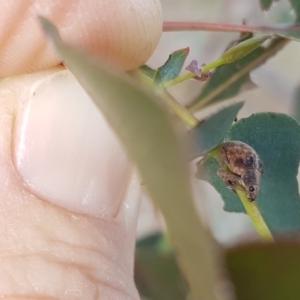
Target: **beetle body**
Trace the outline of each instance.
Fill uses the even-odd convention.
[[[261,176],[263,172],[263,167],[262,162],[259,156],[253,148],[246,144],[242,142],[238,141],[233,141],[229,142],[226,142],[221,145],[220,152],[220,168],[218,174],[228,187],[234,191],[237,184],[241,185],[245,188],[248,199],[252,201],[257,198],[260,186]]]

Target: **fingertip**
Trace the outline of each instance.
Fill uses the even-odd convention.
[[[18,74],[32,72],[48,68],[60,64],[60,61],[45,39],[38,23],[37,16],[41,15],[52,21],[59,30],[64,42],[80,47],[93,54],[118,65],[125,70],[137,68],[148,60],[156,47],[162,33],[162,14],[159,0],[129,0],[105,1],[83,0],[59,1],[51,3],[46,0],[27,1],[20,5],[16,2],[2,5],[2,13],[5,17],[0,20],[0,26],[2,33],[0,40],[0,77],[6,77]]]
[[[102,115],[97,109],[73,76],[66,70],[50,75],[32,86],[26,100],[18,113],[14,127],[13,150],[13,158],[15,166],[30,191],[41,198],[72,211],[102,217],[111,217],[116,215],[122,202],[131,173],[132,167],[117,138]]]

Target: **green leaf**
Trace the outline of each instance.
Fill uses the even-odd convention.
[[[112,66],[108,67],[94,58],[63,43],[55,27],[44,18],[40,18],[43,28],[59,55],[63,58],[65,65],[69,68],[104,115],[119,137],[132,161],[136,163],[139,172],[148,189],[149,194],[164,216],[171,242],[177,254],[178,259],[190,286],[193,299],[216,299],[214,292],[215,276],[216,272],[212,248],[212,240],[201,222],[194,206],[184,151],[181,138],[177,132],[168,112],[153,94],[138,85],[136,81],[116,70]],[[178,222],[181,218],[184,222]]]
[[[289,0],[289,1],[291,4],[294,10],[296,15],[296,19],[295,23],[300,23],[300,1],[298,0]],[[298,32],[298,36],[300,39],[300,31],[299,33],[300,29]]]
[[[251,82],[250,77],[250,72],[264,63],[268,59],[274,55],[286,45],[287,41],[283,39],[279,38],[271,42],[271,43],[267,48],[260,47],[245,57],[231,64],[224,65],[216,69],[209,81],[206,84],[200,94],[188,107],[191,112],[195,112],[202,108],[215,103],[220,102],[233,97],[239,94],[241,90],[246,84]]]
[[[187,285],[178,267],[174,254],[170,251],[160,251],[160,245],[163,241],[164,237],[160,234],[156,234],[146,238],[139,242],[136,249],[135,262],[135,282],[140,294],[150,299],[155,300],[176,299],[181,300],[186,298],[188,294],[188,290]]]
[[[275,235],[281,232],[298,232],[300,229],[300,201],[298,189],[298,183],[296,178],[300,159],[300,126],[295,120],[284,114],[266,113],[260,113],[239,121],[233,126],[226,137],[226,141],[231,141],[236,140],[244,142],[256,150],[263,162],[264,173],[262,177],[260,191],[256,203],[259,210],[269,228]],[[210,170],[208,181],[215,185],[217,190],[223,193],[220,189],[219,185],[226,185],[215,178],[217,174]],[[226,201],[225,210],[230,207],[227,196],[221,195],[224,201]],[[236,195],[232,193],[232,198],[231,203],[236,200]],[[202,173],[207,170],[201,170]]]
[[[295,118],[298,122],[299,124],[300,122],[300,85],[296,90],[293,101],[293,105],[291,114],[293,118]]]
[[[277,34],[280,36],[291,38],[295,39],[299,41],[300,39],[300,27],[296,24],[300,22],[300,1],[298,0],[289,0],[290,3],[295,12],[296,18],[295,22],[296,26],[290,25],[291,26],[282,25],[284,26],[279,25],[278,27],[276,26],[259,26],[261,32],[269,33],[273,34]],[[260,0],[260,4],[262,9],[264,10],[268,10],[274,2],[279,1],[277,0]]]
[[[263,10],[268,10],[271,6],[273,2],[273,0],[260,0],[260,5]]]
[[[165,236],[161,234],[163,233],[158,232],[149,235],[138,240],[136,244],[136,250],[143,249],[153,249],[157,251],[160,247],[161,243],[161,241],[165,239]]]
[[[217,146],[223,141],[226,134],[229,130],[233,122],[236,117],[238,112],[242,107],[244,103],[239,103],[233,104],[219,111],[213,115],[207,118],[201,122],[195,128],[191,129],[188,133],[188,138],[191,145],[191,149],[189,155],[190,160],[203,155]]]
[[[278,26],[263,26],[257,27],[261,29],[260,32],[263,32],[271,34],[276,34],[279,36],[290,38],[295,40],[300,41],[300,29],[299,25],[300,21],[300,1],[298,0],[289,0],[289,1],[291,5],[294,10],[296,16],[295,25],[283,25],[279,24]],[[271,1],[269,0],[259,0],[261,1],[261,5],[266,4],[267,4]],[[272,1],[275,2],[275,0]]]
[[[181,49],[176,51],[171,54],[165,64],[161,67],[157,69],[154,80],[155,83],[161,85],[178,77],[181,71],[187,57],[189,53],[189,48],[184,48],[186,49]]]
[[[280,36],[285,38],[289,38],[295,40],[299,42],[300,40],[300,29],[299,25],[292,25],[288,26],[284,25],[284,26],[279,25],[278,24],[277,29],[275,25],[274,27],[270,29],[266,28],[262,28],[261,32],[263,32]],[[300,22],[300,20],[296,21],[299,22]]]
[[[232,212],[245,212],[244,206],[238,196],[231,191],[223,182],[217,174],[219,167],[219,163],[215,158],[208,155],[197,163],[197,169],[196,178],[206,181],[212,185],[217,191],[221,195],[224,202],[224,206],[223,207],[225,211]]]
[[[252,244],[238,247],[228,250],[225,257],[226,265],[233,283],[237,298],[241,300],[264,300],[268,299],[277,300],[299,300],[300,288],[299,282],[300,274],[300,246],[299,242],[293,241],[282,241],[276,243],[256,244]]]

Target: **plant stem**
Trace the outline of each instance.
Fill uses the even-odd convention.
[[[274,241],[272,234],[269,229],[259,211],[256,205],[255,201],[249,201],[244,190],[241,186],[238,186],[239,189],[235,189],[240,199],[256,230],[260,237],[263,241]]]
[[[222,23],[199,22],[164,22],[163,25],[163,32],[184,31],[201,31],[224,32],[237,32],[242,33],[240,32],[248,33],[257,32],[259,27],[252,26],[246,25],[241,25]]]
[[[144,74],[140,71],[139,70],[135,70],[129,73],[131,74],[131,75],[138,79],[143,83],[149,87],[154,89],[156,93],[177,116],[187,125],[192,128],[196,126],[199,122],[200,121],[183,106],[177,102],[177,100],[173,97],[165,90],[165,86],[163,87],[159,86],[155,86],[155,85],[152,79]],[[180,77],[185,77],[185,75],[191,74],[191,78],[196,75],[192,73],[188,73]],[[179,82],[189,79],[187,78],[180,80]],[[172,81],[174,81],[179,78],[179,77],[174,80]]]
[[[201,72],[204,73],[208,72],[210,70],[222,65],[223,63],[224,65],[224,60],[221,58],[208,64],[201,68]]]
[[[299,26],[294,24],[287,24],[268,26],[257,26],[245,25],[222,23],[198,22],[164,22],[163,27],[163,32],[184,31],[199,31],[222,32],[227,32],[250,33],[268,33],[276,31],[279,36],[282,30],[283,37],[286,31],[286,30],[298,32],[299,30]]]
[[[164,84],[164,88],[168,88],[184,81],[190,79],[194,78],[197,75],[193,74],[195,73],[189,72],[183,75],[179,76],[176,78],[172,80],[167,82]]]
[[[260,212],[256,205],[255,201],[250,201],[247,197],[244,189],[245,188],[240,185],[238,185],[236,191],[236,192],[240,199],[247,213],[250,218],[255,229],[258,234],[263,241],[274,241],[274,239],[271,233]],[[220,157],[220,146],[217,146],[217,147],[209,152],[209,156],[213,157],[215,160],[219,161]],[[228,171],[230,171],[229,168]]]
[[[168,88],[184,81],[196,77],[195,73],[189,72],[185,74],[180,76],[172,80],[167,82],[163,85],[165,87],[163,88]],[[219,60],[213,61],[214,62],[208,64],[203,67],[201,67],[201,73],[205,73],[212,69],[213,69],[225,63],[224,62],[222,59],[221,59],[217,59]]]
[[[140,81],[147,86],[151,88],[155,87],[154,86],[154,82],[153,79],[149,77],[142,72],[138,69],[137,69],[130,71],[127,73]]]
[[[192,128],[198,125],[199,121],[198,119],[185,108],[179,103],[178,103],[176,99],[171,96],[167,91],[162,88],[158,89],[156,89],[156,93],[160,96],[160,98],[164,100],[168,107],[170,107],[183,122],[187,125]]]

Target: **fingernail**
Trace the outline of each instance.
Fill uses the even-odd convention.
[[[29,95],[18,113],[14,127],[13,150],[13,157],[15,166],[28,188],[35,194],[41,198],[73,211],[95,215],[105,215],[112,216],[117,213],[125,193],[131,170],[131,166],[118,140],[104,118],[72,75],[67,71],[62,71],[51,75],[32,86]]]

